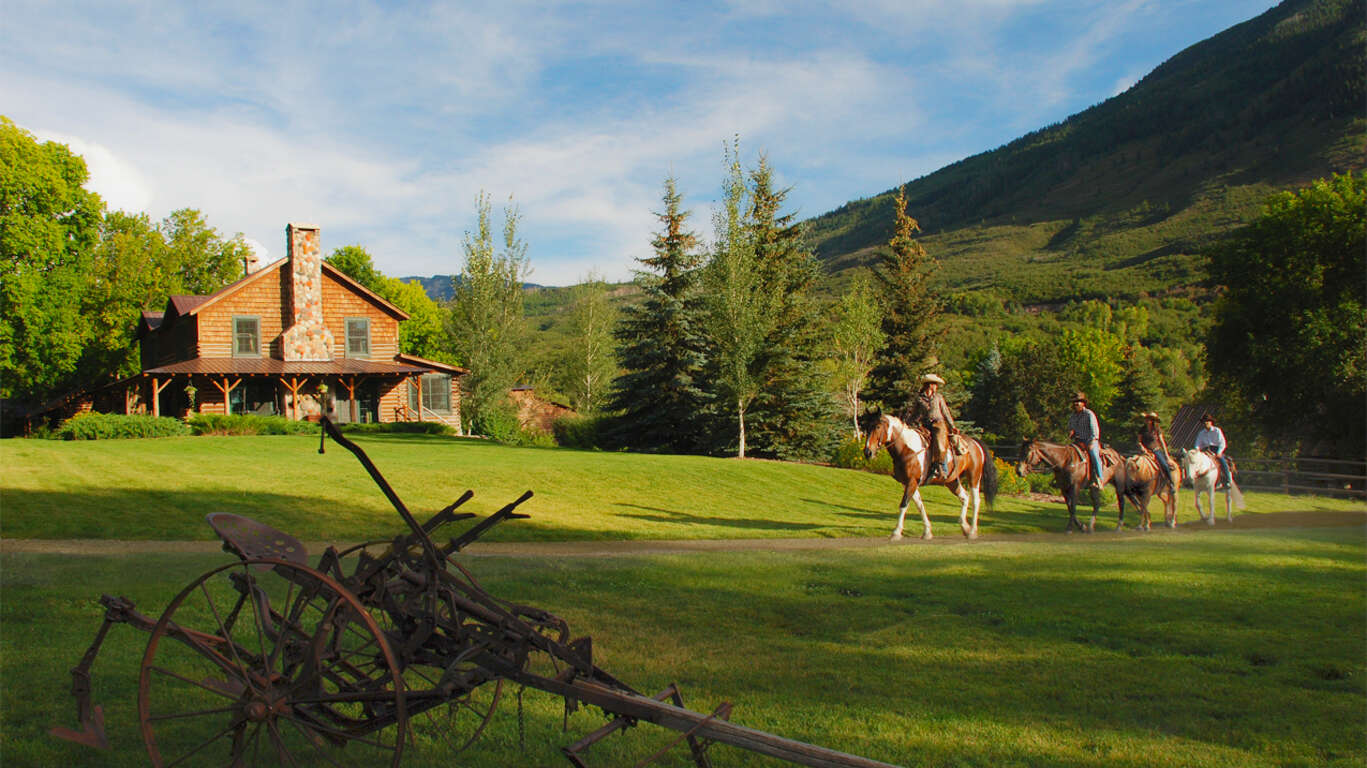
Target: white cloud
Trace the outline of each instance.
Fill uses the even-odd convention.
[[[74,136],[36,128],[31,131],[39,141],[51,141],[67,145],[71,151],[84,159],[89,173],[87,188],[99,194],[109,210],[120,210],[133,213],[146,211],[152,198],[151,186],[145,176],[133,165],[103,145]]]

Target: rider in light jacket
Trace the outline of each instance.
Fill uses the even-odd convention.
[[[1197,450],[1202,450],[1212,455],[1218,460],[1220,467],[1220,478],[1218,489],[1228,488],[1230,480],[1230,472],[1227,458],[1224,454],[1227,446],[1226,438],[1222,430],[1215,425],[1213,416],[1209,413],[1205,413],[1201,418],[1203,427],[1196,435],[1194,446]]]

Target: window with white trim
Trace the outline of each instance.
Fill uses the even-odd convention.
[[[346,357],[351,358],[368,358],[370,354],[370,320],[366,318],[346,318],[345,322],[346,328]]]
[[[421,402],[422,408],[433,413],[446,414],[451,412],[451,376],[447,374],[424,374],[421,378]],[[418,387],[415,380],[409,379],[409,407],[417,411],[419,405],[418,396]]]
[[[233,355],[237,357],[260,356],[260,318],[255,316],[233,316]]]

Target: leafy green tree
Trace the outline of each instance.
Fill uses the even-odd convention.
[[[376,293],[384,275],[375,268],[371,254],[363,247],[359,245],[347,245],[335,249],[331,255],[325,259],[328,263],[371,291]]]
[[[520,214],[514,205],[505,206],[502,249],[496,252],[488,195],[482,191],[477,198],[477,228],[474,234],[467,232],[464,241],[464,266],[454,285],[454,296],[451,304],[450,329],[456,356],[471,373],[463,378],[465,386],[463,404],[474,429],[482,429],[486,421],[497,418],[508,406],[508,394],[522,374],[523,290],[528,268],[525,243],[516,235]]]
[[[618,369],[614,351],[613,330],[617,321],[617,313],[609,298],[605,281],[599,275],[590,274],[583,282],[573,288],[574,296],[570,305],[569,326],[574,342],[565,359],[563,365],[569,380],[568,390],[575,409],[584,415],[598,412],[607,400],[610,385]]]
[[[881,254],[873,272],[884,312],[882,329],[887,341],[871,374],[867,399],[878,402],[884,409],[894,410],[904,407],[916,393],[920,376],[935,358],[943,330],[939,322],[941,304],[929,282],[939,266],[914,237],[920,230],[918,222],[906,212],[905,187],[899,188],[894,207],[895,220],[893,236]]]
[[[1363,267],[1367,244],[1367,171],[1318,180],[1305,188],[1272,196],[1258,220],[1209,255],[1212,281],[1224,288],[1206,346],[1214,387],[1242,401],[1275,445],[1285,446],[1330,440],[1344,456],[1363,457],[1367,419],[1367,309],[1364,305]]]
[[[832,380],[840,394],[842,407],[853,428],[853,436],[858,439],[862,437],[859,421],[862,411],[860,395],[876,360],[876,355],[883,346],[885,339],[882,329],[882,314],[865,275],[860,275],[835,305],[829,321],[830,331],[830,352],[833,363]]]
[[[179,294],[202,295],[214,292],[242,276],[244,263],[251,250],[240,234],[226,240],[213,228],[208,225],[203,214],[198,210],[186,208],[174,211],[160,224],[159,229],[166,243],[160,268],[164,277],[164,287],[168,295]]]
[[[99,196],[83,187],[89,178],[84,160],[61,144],[39,141],[7,118],[0,116],[0,397],[39,401],[70,385],[90,335],[89,324],[80,313],[91,253],[97,240],[104,205]]]
[[[81,369],[88,375],[111,373],[116,376],[133,375],[140,369],[134,345],[134,332],[142,310],[159,310],[164,306],[169,294],[166,287],[164,269],[166,244],[161,232],[146,215],[111,211],[104,217],[82,301],[82,314],[90,324],[91,336],[83,354]]]
[[[1058,340],[1058,347],[1065,364],[1074,372],[1073,377],[1077,388],[1087,394],[1090,407],[1098,413],[1105,413],[1118,395],[1120,382],[1123,375],[1124,345],[1118,337],[1097,327],[1065,328]]]
[[[746,414],[765,383],[767,356],[766,343],[778,320],[779,298],[767,289],[753,239],[753,233],[744,220],[749,194],[738,157],[728,151],[728,172],[723,184],[723,205],[714,215],[715,242],[705,276],[708,301],[707,326],[718,388],[718,402],[735,415],[737,456],[744,459],[747,449]]]
[[[617,345],[617,359],[624,372],[614,383],[608,408],[618,412],[610,429],[613,442],[639,449],[670,452],[699,452],[706,446],[706,430],[699,428],[709,407],[710,394],[703,386],[707,343],[704,333],[706,313],[701,291],[700,270],[703,258],[696,235],[687,229],[688,212],[683,210],[674,177],[664,181],[664,211],[655,214],[662,228],[652,239],[653,255],[638,260],[644,268],[636,273],[636,282],[645,294],[642,302],[625,308],[614,332]]]

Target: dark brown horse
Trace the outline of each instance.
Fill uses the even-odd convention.
[[[1094,488],[1089,488],[1093,510],[1091,520],[1088,526],[1083,527],[1076,517],[1076,507],[1079,491],[1087,484],[1090,473],[1089,458],[1085,452],[1074,446],[1030,439],[1026,439],[1021,446],[1020,459],[1016,468],[1018,476],[1023,477],[1034,471],[1049,470],[1053,472],[1056,485],[1063,494],[1068,509],[1069,519],[1066,531],[1071,533],[1074,527],[1082,531],[1093,532],[1100,503],[1100,492]],[[1122,459],[1118,452],[1108,446],[1100,450],[1103,470],[1100,484],[1104,485],[1113,482],[1116,468],[1122,465]],[[1120,508],[1120,525],[1123,526],[1123,502]]]
[[[880,447],[886,446],[893,460],[895,479],[904,486],[904,493],[900,501],[898,523],[890,539],[902,539],[905,515],[910,501],[915,502],[923,522],[922,539],[933,539],[930,522],[919,492],[919,486],[927,484],[944,485],[961,500],[959,522],[963,535],[971,540],[977,538],[981,497],[985,494],[989,509],[994,501],[997,485],[996,469],[991,451],[979,440],[967,440],[967,450],[953,455],[947,476],[930,478],[929,440],[919,431],[909,427],[895,417],[883,414],[869,433],[864,451],[866,459],[872,457]],[[973,506],[972,525],[966,520],[970,494]]]
[[[1147,504],[1156,496],[1163,503],[1165,524],[1170,528],[1175,528],[1176,522],[1177,490],[1181,482],[1181,470],[1174,465],[1168,478],[1164,478],[1162,468],[1151,454],[1143,453],[1126,457],[1123,464],[1117,468],[1114,479],[1120,510],[1119,520],[1123,523],[1124,507],[1127,500],[1140,512],[1139,530],[1151,530],[1151,520]]]

